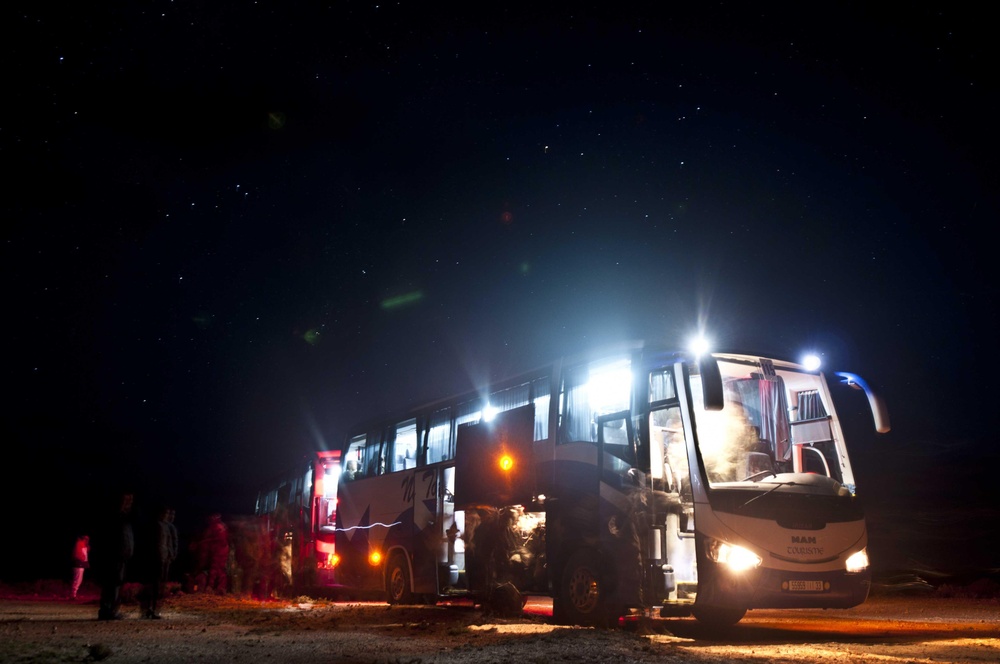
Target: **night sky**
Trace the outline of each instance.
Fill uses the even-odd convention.
[[[864,375],[888,400],[894,431],[877,437],[862,397],[843,404],[859,491],[869,507],[875,566],[999,565],[987,543],[1000,526],[995,477],[1000,464],[988,383],[997,324],[994,246],[998,211],[996,40],[970,3],[926,3],[891,13],[862,3],[714,3],[709,9],[663,3],[611,3],[568,10],[393,3],[157,2],[27,4],[4,12],[0,154],[3,160],[4,383],[2,429],[9,527],[25,545],[6,548],[2,575],[28,574],[25,554],[64,575],[73,537],[106,493],[133,486],[139,505],[176,504],[181,531],[197,529],[206,513],[250,514],[259,485],[312,450],[336,445],[358,420],[474,387],[604,342],[638,337],[682,343],[701,326],[720,348],[796,358],[806,349],[822,351],[827,369]]]

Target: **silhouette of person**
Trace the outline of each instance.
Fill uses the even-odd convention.
[[[214,514],[210,517],[208,527],[203,541],[207,566],[207,572],[206,589],[225,594],[227,590],[227,567],[229,560],[229,551],[228,530],[220,514]]]
[[[134,554],[135,542],[132,518],[134,495],[129,492],[121,494],[117,510],[109,516],[94,544],[94,560],[101,591],[98,620],[119,620],[124,617],[120,611],[121,599],[120,592],[125,579],[127,567]]]
[[[89,548],[90,550],[89,536],[85,535],[80,535],[76,540],[73,553],[73,566],[70,593],[70,598],[74,600],[77,596],[82,583],[85,569],[90,568],[89,557]]]
[[[165,554],[163,559],[164,565],[162,577],[165,583],[169,580],[170,567],[177,558],[179,551],[179,538],[177,529],[174,523],[176,513],[173,508],[168,508],[166,512],[166,519],[161,522],[161,534],[160,545],[161,549]]]
[[[148,619],[160,619],[159,606],[164,594],[171,564],[177,555],[177,533],[172,521],[173,510],[166,507],[160,510],[156,522],[150,526],[147,538],[148,558],[145,571],[145,585],[143,593],[142,616]]]
[[[350,481],[355,479],[357,468],[357,463],[352,459],[346,462],[344,470],[342,474],[342,481]]]

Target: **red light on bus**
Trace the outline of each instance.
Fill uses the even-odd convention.
[[[505,472],[511,471],[514,465],[514,458],[507,454],[505,454],[500,457],[499,462],[499,467]]]
[[[372,551],[369,555],[368,560],[370,565],[375,566],[379,565],[382,559],[381,553],[377,551]]]

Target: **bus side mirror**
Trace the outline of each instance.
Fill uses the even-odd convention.
[[[876,431],[880,433],[886,433],[890,431],[891,427],[888,410],[883,400],[869,386],[860,376],[846,372],[837,372],[837,375],[841,377],[843,383],[855,389],[859,389],[864,391],[868,399]]]
[[[700,356],[697,361],[702,385],[704,408],[709,411],[717,411],[722,410],[724,404],[722,379],[718,363],[712,355],[707,353]]]

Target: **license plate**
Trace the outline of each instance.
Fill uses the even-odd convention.
[[[791,592],[822,592],[824,589],[824,584],[822,580],[788,580],[788,590]]]

